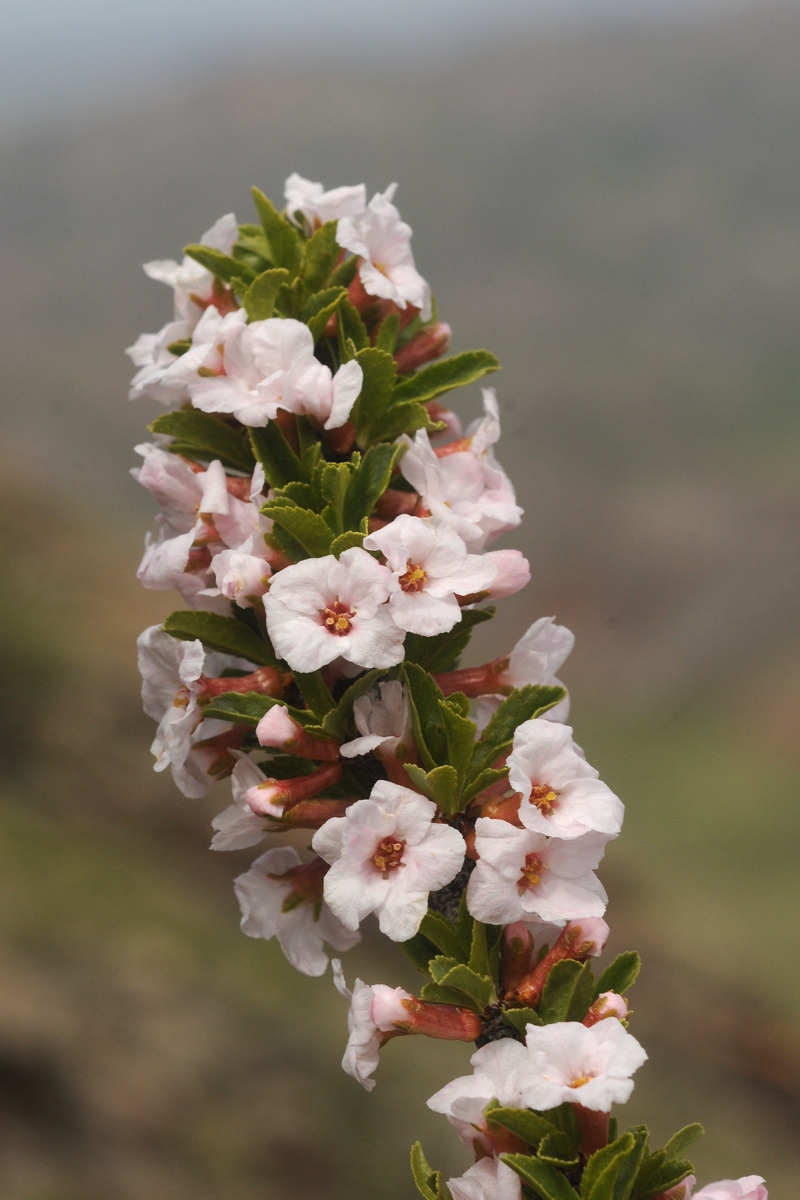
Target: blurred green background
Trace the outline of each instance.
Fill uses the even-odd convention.
[[[800,1064],[798,810],[800,427],[800,154],[800,7],[762,2],[650,13],[574,9],[569,20],[487,21],[463,29],[451,4],[445,24],[404,43],[366,35],[304,53],[294,33],[284,47],[224,14],[225,48],[200,48],[74,101],[57,91],[42,111],[18,93],[0,130],[2,309],[2,548],[0,904],[0,1194],[9,1200],[284,1200],[361,1195],[411,1198],[406,1149],[420,1135],[432,1162],[451,1174],[468,1164],[453,1132],[423,1101],[466,1066],[468,1049],[411,1039],[386,1048],[371,1097],[340,1071],[346,1009],[330,983],[292,974],[276,947],[242,937],[230,881],[254,855],[208,853],[209,819],[228,802],[226,784],[197,804],[150,771],[151,724],[140,714],[133,639],[174,607],[171,596],[141,592],[133,575],[153,505],[126,473],[153,409],[124,400],[130,369],[121,349],[168,319],[169,296],[140,273],[144,259],[173,256],[228,209],[248,221],[251,182],[278,198],[291,169],[333,185],[365,179],[372,190],[399,179],[399,207],[415,229],[415,253],[461,349],[483,344],[501,356],[502,458],[528,514],[519,540],[532,562],[533,582],[472,645],[473,662],[506,649],[534,617],[552,612],[578,634],[568,669],[576,737],[627,806],[626,830],[605,857],[613,950],[639,947],[646,961],[631,1028],[651,1052],[621,1121],[651,1121],[657,1140],[692,1119],[708,1126],[695,1156],[701,1181],[760,1172],[777,1200],[800,1194]],[[414,986],[401,953],[370,934],[346,962],[347,976]]]

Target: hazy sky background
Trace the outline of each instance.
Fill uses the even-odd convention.
[[[213,71],[214,56],[223,54],[227,70],[236,55],[249,61],[256,55],[305,52],[316,55],[351,53],[382,57],[417,56],[462,46],[483,36],[502,37],[537,20],[558,21],[592,18],[629,19],[633,16],[664,19],[687,9],[712,12],[736,6],[737,0],[406,0],[401,7],[370,0],[214,0],[6,0],[2,5],[2,38],[0,42],[0,114],[5,127],[66,112],[80,104],[142,88],[194,70]]]

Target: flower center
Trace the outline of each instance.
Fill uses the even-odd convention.
[[[399,578],[399,584],[403,591],[410,593],[416,593],[422,590],[427,580],[427,575],[424,569],[413,563],[407,563],[407,572]]]
[[[338,600],[322,610],[321,614],[326,630],[336,636],[343,637],[350,631],[355,614]]]
[[[388,872],[401,866],[405,842],[390,836],[382,840],[377,846],[373,855],[373,862],[384,878],[388,877]]]
[[[579,1088],[591,1081],[594,1076],[590,1075],[580,1075],[567,1085],[573,1089]]]
[[[388,269],[387,264],[376,260],[372,262],[372,266],[385,276],[388,277]]]
[[[539,809],[545,816],[549,815],[557,799],[557,794],[549,785],[543,784],[533,784],[530,796],[530,803]]]
[[[182,687],[175,695],[173,703],[174,707],[179,708],[188,708],[190,701],[190,694],[188,688]]]
[[[523,868],[517,885],[520,891],[528,890],[539,884],[546,867],[540,858],[534,853],[526,855],[525,864]]]

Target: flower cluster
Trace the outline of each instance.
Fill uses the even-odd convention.
[[[445,1182],[415,1146],[411,1166],[424,1200],[521,1200],[523,1191],[561,1200],[690,1200],[694,1170],[683,1154],[701,1129],[691,1125],[653,1153],[642,1125],[620,1133],[610,1108],[627,1100],[646,1054],[629,1030],[626,993],[639,971],[638,955],[622,953],[595,978],[590,962],[605,948],[607,895],[596,873],[607,845],[622,830],[623,806],[573,739],[567,693],[558,676],[575,638],[551,617],[539,617],[506,655],[473,667],[459,663],[475,629],[495,614],[490,601],[524,589],[532,573],[519,550],[488,548],[523,517],[511,483],[495,456],[501,424],[495,391],[482,388],[483,415],[465,427],[439,397],[480,380],[499,363],[483,349],[444,357],[451,339],[411,251],[411,231],[394,205],[395,184],[368,200],[364,185],[329,190],[296,174],[287,179],[283,212],[255,188],[256,224],[224,216],[177,261],[149,262],[145,272],[173,289],[174,312],[162,331],[141,336],[129,353],[137,369],[129,394],[161,404],[134,475],[160,505],[156,533],[148,537],[138,575],[145,587],[178,591],[185,606],[142,634],[138,644],[145,711],[159,724],[151,751],[187,796],[202,797],[220,778],[231,777],[233,800],[213,821],[215,851],[250,848],[293,829],[309,831],[305,856],[289,845],[270,844],[234,883],[247,936],[277,940],[292,966],[313,977],[328,970],[328,950],[350,950],[373,913],[381,932],[401,947],[425,978],[418,994],[357,979],[351,992],[336,958],[333,982],[349,1004],[349,1037],[342,1067],[369,1091],[384,1043],[410,1033],[478,1044],[470,1074],[446,1084],[428,1102],[446,1116],[477,1160],[462,1177]],[[754,1176],[703,1188],[695,1200],[765,1200],[763,1180]]]

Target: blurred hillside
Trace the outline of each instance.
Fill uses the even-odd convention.
[[[328,980],[303,981],[284,969],[279,952],[240,936],[229,881],[249,857],[208,854],[208,822],[225,795],[192,805],[149,769],[149,723],[139,714],[132,639],[169,610],[170,597],[139,593],[132,575],[151,504],[126,474],[152,410],[125,402],[129,366],[120,349],[168,317],[168,295],[141,275],[142,260],[174,255],[229,207],[248,220],[251,182],[278,196],[291,169],[333,184],[364,178],[375,189],[397,177],[420,268],[432,282],[459,348],[487,344],[505,364],[496,381],[506,422],[500,452],[528,513],[522,541],[535,569],[534,584],[474,649],[481,658],[506,646],[535,615],[553,611],[579,635],[569,673],[577,738],[629,806],[625,835],[607,855],[615,949],[642,946],[647,969],[635,999],[634,1029],[652,1053],[628,1111],[668,1136],[675,1124],[704,1119],[710,1130],[696,1157],[705,1179],[756,1171],[768,1176],[773,1200],[797,1196],[800,1051],[796,928],[785,917],[797,907],[800,519],[797,310],[800,299],[800,169],[798,159],[800,9],[759,4],[736,14],[663,26],[597,26],[539,35],[403,72],[378,61],[306,63],[209,60],[133,105],[74,123],[67,118],[0,143],[3,356],[2,627],[4,814],[0,820],[0,1190],[12,1200],[276,1200],[379,1188],[388,1198],[411,1196],[404,1154],[417,1134],[443,1169],[464,1165],[444,1122],[422,1112],[422,1099],[462,1066],[462,1050],[413,1042],[387,1054],[370,1101],[338,1070],[345,1016]],[[348,973],[400,981],[401,963],[371,943],[352,955]]]

